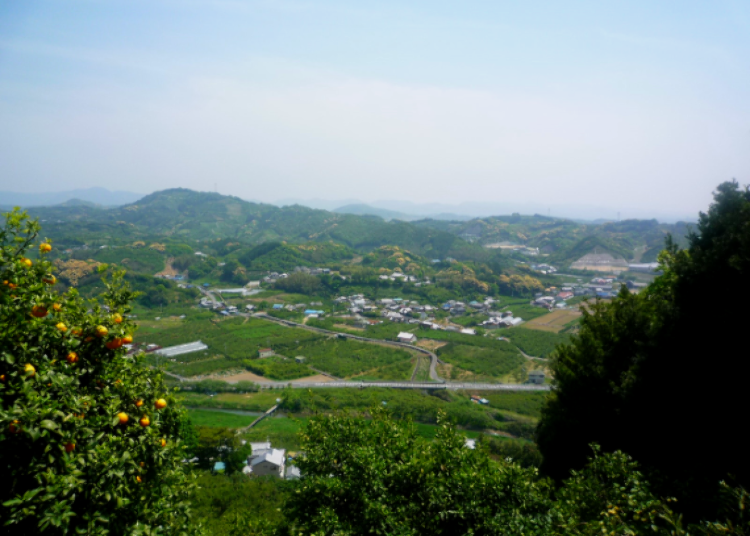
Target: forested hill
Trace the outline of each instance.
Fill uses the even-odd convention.
[[[548,254],[548,262],[566,263],[571,262],[588,253],[594,252],[607,253],[630,260],[634,258],[643,262],[653,262],[664,245],[665,238],[669,233],[683,246],[690,226],[687,222],[664,224],[654,220],[628,220],[600,223],[583,223],[538,215],[528,216],[514,214],[507,216],[499,216],[462,221],[421,220],[413,223],[418,226],[449,232],[466,240],[483,246],[503,243],[524,245],[539,248],[541,253]]]
[[[171,189],[151,194],[132,204],[117,208],[107,209],[84,205],[29,208],[30,215],[40,218],[49,237],[59,241],[63,245],[74,245],[82,243],[116,243],[144,239],[157,240],[161,237],[187,241],[214,239],[233,239],[250,244],[272,241],[304,242],[309,241],[333,241],[360,250],[368,250],[385,245],[395,245],[422,255],[442,259],[449,256],[461,259],[487,261],[497,257],[497,253],[469,243],[452,233],[428,227],[398,221],[388,222],[379,217],[342,214],[295,205],[280,208],[272,205],[247,202],[235,197],[182,189]]]

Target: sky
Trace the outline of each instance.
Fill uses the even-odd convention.
[[[286,199],[394,200],[455,205],[474,202],[532,210],[599,212],[601,217],[684,217],[706,209],[716,186],[727,179],[750,184],[750,1],[515,2],[461,0],[352,2],[279,0],[13,0],[0,3],[0,190],[23,192],[59,191],[95,186],[144,193],[177,186],[270,202]]]

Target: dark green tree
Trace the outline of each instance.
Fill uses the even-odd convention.
[[[719,186],[709,212],[701,215],[697,227],[688,237],[688,248],[680,251],[670,239],[660,258],[664,272],[646,291],[634,296],[624,289],[611,303],[594,305],[592,314],[584,314],[579,335],[567,346],[560,347],[552,364],[556,386],[545,407],[536,436],[544,458],[542,471],[560,480],[572,470],[584,467],[590,442],[599,443],[605,451],[624,450],[640,462],[660,493],[678,497],[678,507],[693,519],[716,515],[719,482],[725,479],[746,485],[750,482],[750,461],[746,430],[748,402],[746,386],[750,365],[745,337],[747,318],[741,307],[750,300],[750,192],[729,181]]]

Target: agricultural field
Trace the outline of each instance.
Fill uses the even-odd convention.
[[[362,377],[361,379],[396,380],[409,379],[416,362],[411,353],[402,349],[382,345],[335,339],[297,328],[290,328],[256,318],[239,318],[219,319],[214,316],[197,315],[183,320],[172,318],[161,321],[149,320],[142,322],[144,335],[141,341],[169,346],[200,340],[209,346],[206,351],[177,356],[167,361],[152,354],[147,360],[152,364],[163,364],[168,371],[186,377],[203,376],[231,370],[248,370],[269,380],[284,381],[315,375],[313,368],[341,378]],[[260,347],[271,347],[279,355],[259,360],[256,353]],[[303,365],[293,361],[295,356],[303,356],[307,359]]]
[[[411,363],[412,355],[405,350],[385,345],[364,343],[356,341],[343,339],[326,339],[307,344],[300,348],[301,355],[304,355],[311,366],[340,378],[350,378],[375,369],[395,367],[389,377],[379,376],[379,379],[409,379],[413,367]]]
[[[191,422],[194,426],[213,427],[241,428],[249,425],[257,418],[256,416],[235,414],[226,412],[197,409],[191,409],[187,411]]]
[[[555,333],[558,333],[570,324],[578,320],[582,315],[578,310],[561,309],[554,311],[533,319],[525,323],[524,328],[533,329]]]
[[[529,356],[547,358],[554,352],[556,345],[560,344],[564,344],[570,341],[570,336],[566,334],[561,334],[547,331],[543,331],[532,329],[528,329],[525,326],[512,328],[504,332],[505,336],[510,339],[511,343],[519,348]]]
[[[473,373],[474,378],[469,378],[453,370],[452,376],[458,376],[452,379],[487,381],[521,382],[526,380],[526,374],[522,367],[526,364],[526,360],[514,346],[504,341],[496,341],[496,345],[484,347],[451,343],[439,349],[437,353],[441,360],[463,370]]]

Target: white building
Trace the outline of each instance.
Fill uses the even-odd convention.
[[[406,332],[400,332],[397,337],[399,342],[412,344],[416,342],[417,340],[416,336],[414,334]]]
[[[248,464],[243,470],[244,474],[259,476],[276,476],[280,478],[285,478],[285,469],[286,451],[283,449],[272,449],[270,441],[258,443],[251,443],[252,453],[248,458]]]

